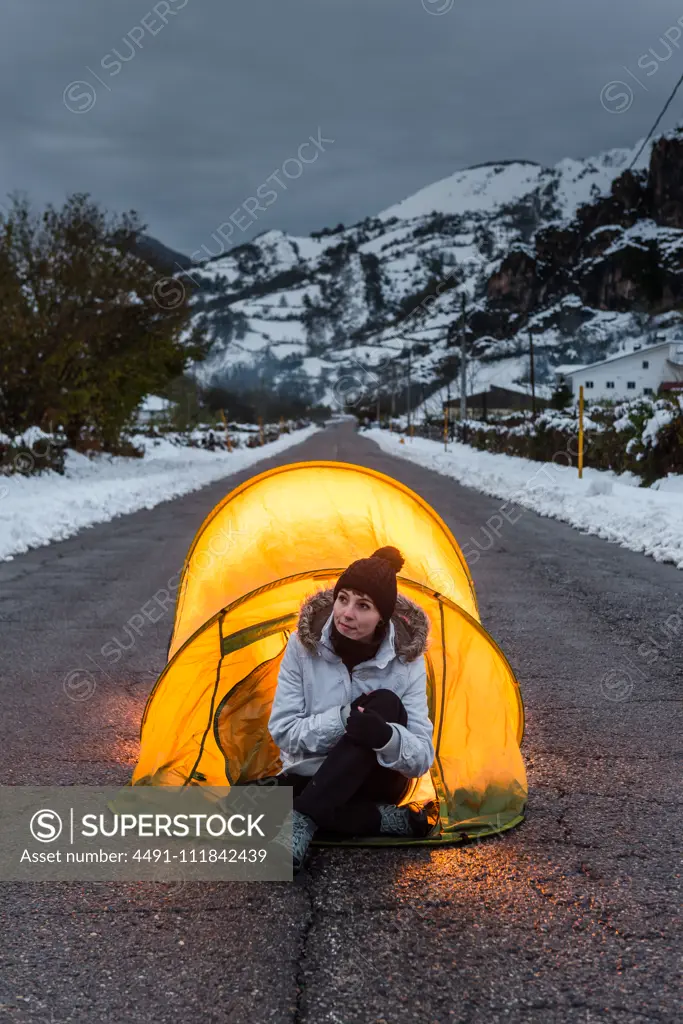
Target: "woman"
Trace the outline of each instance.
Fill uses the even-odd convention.
[[[283,770],[277,777],[277,784],[293,786],[292,848],[295,872],[301,869],[311,840],[317,828],[354,835],[396,834],[421,837],[430,833],[439,813],[434,803],[420,810],[409,806],[397,807],[415,779],[428,771],[434,759],[433,727],[428,715],[424,653],[429,627],[428,615],[416,604],[397,592],[396,575],[405,561],[396,547],[383,547],[367,558],[354,561],[338,579],[334,589],[316,593],[301,605],[297,631],[291,635],[282,658],[268,728],[280,751]]]

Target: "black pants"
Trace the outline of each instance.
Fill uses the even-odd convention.
[[[380,765],[373,749],[363,747],[344,734],[326,756],[325,760],[314,776],[299,775],[290,771],[277,776],[278,785],[293,786],[293,809],[309,815],[322,830],[360,836],[380,834],[381,815],[376,803],[398,803],[412,784],[412,780],[398,772]],[[381,715],[385,721],[407,725],[407,713],[400,698],[391,691],[379,688],[369,695],[364,705]]]

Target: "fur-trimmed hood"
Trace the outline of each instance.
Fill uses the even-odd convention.
[[[394,627],[394,646],[395,654],[406,662],[413,661],[426,651],[430,624],[428,616],[418,604],[399,593],[391,620]],[[298,622],[297,631],[300,642],[309,653],[314,654],[320,641],[324,625],[332,612],[334,601],[334,589],[320,590],[306,599],[301,606]]]

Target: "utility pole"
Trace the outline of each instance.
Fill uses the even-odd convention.
[[[467,415],[466,392],[467,392],[466,377],[466,319],[465,315],[466,301],[464,293],[461,298],[461,347],[460,370],[460,417],[463,428]]]
[[[377,428],[380,429],[380,387],[381,381],[379,375],[379,368],[378,370],[378,374],[376,377],[377,384],[376,401],[376,420]]]
[[[412,347],[409,343],[408,354],[408,368],[407,391],[407,431],[410,436],[411,414],[411,357]]]
[[[584,434],[583,426],[584,414],[584,386],[580,384],[579,393],[579,433],[578,442],[579,446],[578,451],[578,476],[581,480],[583,476]]]
[[[535,421],[536,415],[535,379],[534,357],[533,339],[530,327],[528,331],[529,337],[530,367],[530,377],[532,396],[532,417]]]
[[[392,360],[392,372],[391,395],[391,408],[390,431],[393,431],[393,421],[395,417],[395,379],[396,375],[395,370],[395,362],[396,361]]]

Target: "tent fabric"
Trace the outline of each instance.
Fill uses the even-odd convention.
[[[147,702],[141,726],[141,749],[131,785],[236,785],[277,773],[281,768],[278,751],[267,728],[281,657],[304,600],[316,591],[332,588],[348,563],[390,543],[398,547],[406,560],[397,579],[398,591],[419,604],[429,617],[430,629],[426,654],[429,713],[434,726],[435,759],[430,771],[414,783],[402,802],[436,799],[440,807],[440,825],[427,839],[399,839],[389,836],[313,840],[346,844],[447,843],[502,831],[523,821],[528,789],[521,749],[525,715],[518,682],[502,651],[481,624],[472,579],[457,542],[436,512],[414,492],[382,473],[341,462],[307,462],[287,465],[253,477],[230,493],[205,520],[192,543],[181,576],[168,661]]]
[[[252,591],[299,573],[324,568],[343,571],[350,562],[378,548],[385,536],[400,538],[400,550],[405,560],[402,575],[439,591],[479,619],[471,575],[454,537],[434,510],[416,494],[392,478],[365,468],[337,462],[293,463],[258,475],[233,490],[210,514],[200,528],[191,547],[180,580],[174,629],[169,657],[212,615]]]

